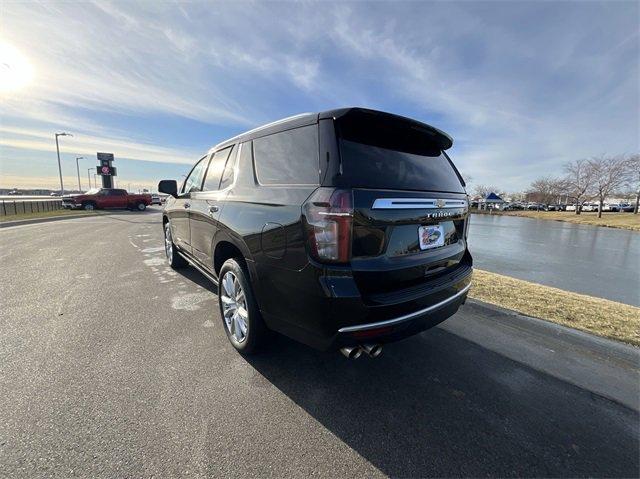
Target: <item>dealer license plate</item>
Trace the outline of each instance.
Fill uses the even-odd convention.
[[[425,250],[443,246],[445,238],[444,237],[444,231],[442,225],[430,225],[428,226],[420,226],[418,230],[419,243],[421,250]]]

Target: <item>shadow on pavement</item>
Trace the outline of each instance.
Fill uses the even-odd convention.
[[[174,270],[181,276],[186,279],[217,295],[218,291],[216,286],[197,270],[190,266]]]
[[[116,210],[103,213],[98,216],[107,217],[114,220],[129,223],[142,224],[159,224],[161,227],[161,210],[153,209],[148,209],[144,211],[138,211]],[[143,217],[150,221],[143,221],[127,219],[128,216]],[[155,217],[153,221],[150,220]]]
[[[275,386],[332,433],[387,475],[398,477],[451,476],[584,476],[637,477],[639,472],[637,413],[488,350],[443,330],[436,328],[419,336],[387,346],[382,356],[375,360],[366,357],[352,362],[336,352],[318,352],[278,336],[274,338],[275,344],[262,354],[248,358],[251,365]]]

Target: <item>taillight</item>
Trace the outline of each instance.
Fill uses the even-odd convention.
[[[305,203],[302,208],[310,253],[314,258],[322,262],[345,263],[350,262],[351,248],[351,238],[353,211],[352,194],[351,190],[346,190],[330,188],[318,188]]]
[[[468,234],[470,221],[471,214],[470,207],[470,201],[468,195],[467,198],[467,205],[465,209],[466,215],[466,217],[464,223],[464,234],[465,242],[468,238]]]

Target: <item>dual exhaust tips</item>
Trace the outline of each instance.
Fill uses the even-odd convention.
[[[359,346],[345,347],[341,348],[340,351],[344,356],[350,359],[356,359],[360,357],[364,353],[370,357],[375,358],[379,356],[382,352],[382,344],[364,344]]]

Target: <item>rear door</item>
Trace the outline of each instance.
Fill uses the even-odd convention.
[[[337,138],[340,157],[340,174],[336,177],[338,185],[352,188],[354,210],[351,263],[354,276],[362,293],[374,295],[397,292],[430,281],[437,282],[441,276],[470,267],[470,257],[466,251],[465,225],[468,214],[467,197],[459,174],[438,143],[429,132],[419,130],[412,124],[403,125],[395,116],[391,124],[359,118],[355,124],[337,123]]]
[[[213,272],[212,243],[219,226],[219,220],[224,200],[234,180],[234,172],[237,153],[237,147],[229,146],[214,153],[209,164],[201,191],[193,192],[191,197],[190,217],[189,221],[192,255],[208,269]]]
[[[189,211],[191,207],[192,199],[192,195],[201,190],[204,173],[208,164],[209,156],[207,155],[198,162],[187,176],[180,190],[177,199],[172,203],[168,214],[171,221],[172,229],[172,234],[175,244],[185,251],[192,254],[189,219]]]

